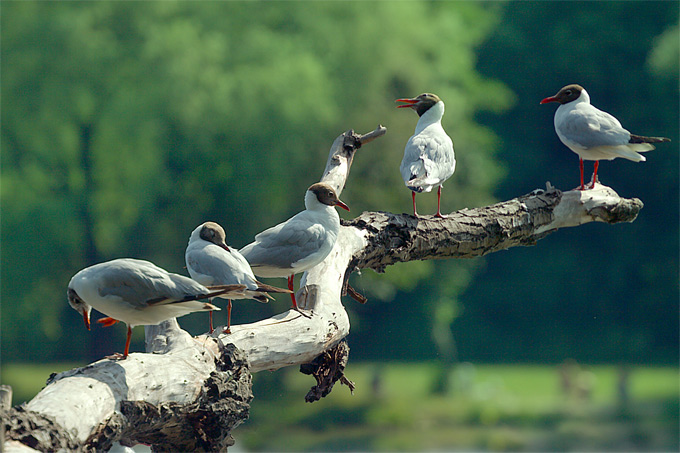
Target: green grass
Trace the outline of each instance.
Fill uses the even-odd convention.
[[[56,373],[68,370],[86,364],[66,363],[38,364],[14,363],[9,364],[2,364],[0,372],[0,383],[10,385],[13,391],[13,405],[17,405],[32,399],[45,385],[47,380],[52,373]]]
[[[315,381],[293,369],[255,375],[254,394],[250,419],[233,433],[249,451],[411,451],[434,450],[537,451],[591,450],[604,451],[675,451],[678,447],[678,369],[670,367],[632,368],[629,380],[629,404],[619,402],[617,390],[618,368],[610,366],[585,367],[573,379],[575,389],[569,396],[563,392],[557,367],[537,365],[463,365],[448,375],[449,391],[442,393],[432,392],[441,380],[441,373],[435,364],[390,363],[386,364],[351,364],[346,371],[347,377],[358,385],[354,395],[338,383],[328,398],[312,404],[304,403],[304,395]],[[372,383],[377,372],[380,376],[379,393],[373,392]],[[585,383],[588,397],[575,388]]]
[[[425,450],[526,451],[678,451],[679,372],[676,367],[632,367],[629,377],[629,403],[620,403],[617,392],[618,368],[611,366],[594,366],[581,369],[585,374],[574,376],[573,383],[585,382],[589,384],[589,397],[582,396],[575,390],[567,396],[561,388],[558,367],[541,365],[461,365],[446,375],[447,391],[434,392],[443,385],[441,369],[434,363],[351,363],[345,373],[357,386],[354,395],[338,383],[329,396],[312,404],[304,403],[304,396],[315,381],[309,376],[302,375],[293,367],[275,372],[261,372],[254,376],[254,395],[250,419],[231,434],[249,451],[421,451]],[[11,384],[14,390],[14,404],[27,400],[40,390],[51,373],[73,368],[74,364],[10,364],[2,366],[2,383]],[[375,386],[375,377],[379,375],[379,385]]]

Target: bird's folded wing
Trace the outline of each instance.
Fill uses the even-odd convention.
[[[187,265],[191,267],[191,272],[201,274],[202,278],[197,280],[213,285],[244,284],[243,273],[235,266],[235,262],[229,257],[227,252],[218,247],[214,247],[224,253],[220,256],[219,252],[211,253],[211,249],[207,247],[200,252],[188,251],[186,254]]]
[[[291,268],[292,264],[308,257],[310,253],[314,252],[325,239],[327,232],[321,225],[309,222],[296,216],[284,224],[279,225],[256,236],[256,243],[247,246],[242,251],[247,258],[251,266],[255,268],[261,265],[272,266],[284,269]]]
[[[617,146],[629,143],[630,134],[627,130],[623,128],[617,119],[608,113],[593,108],[589,109],[575,110],[565,117],[560,128],[560,132],[570,141],[575,143],[584,148],[593,148],[603,146]]]

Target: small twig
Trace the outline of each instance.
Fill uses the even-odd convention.
[[[347,283],[346,287],[347,295],[348,295],[353,299],[358,302],[362,304],[366,303],[368,299],[360,293],[357,291]]]
[[[385,134],[387,130],[386,126],[379,125],[375,130],[365,134],[359,136],[359,140],[362,145],[366,144],[375,139]]]

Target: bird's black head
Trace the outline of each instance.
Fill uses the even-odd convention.
[[[417,112],[419,116],[421,116],[441,100],[436,94],[430,93],[424,93],[414,98],[407,98],[397,99],[396,102],[403,102],[406,103],[396,107],[398,108],[411,108]]]
[[[309,187],[308,191],[312,192],[320,203],[330,206],[338,206],[349,211],[349,207],[343,202],[340,200],[335,191],[331,186],[325,183],[316,183]]]
[[[206,241],[210,242],[223,248],[229,251],[229,249],[226,243],[226,234],[224,230],[220,225],[215,222],[205,222],[202,227],[200,231],[200,238]]]
[[[544,99],[539,103],[542,104],[553,102],[557,102],[561,104],[565,104],[573,101],[579,98],[584,88],[577,84],[571,84],[562,88],[556,95]]]

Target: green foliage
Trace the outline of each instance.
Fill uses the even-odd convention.
[[[473,119],[478,110],[498,111],[508,104],[508,92],[500,83],[484,79],[475,72],[474,49],[497,23],[496,8],[467,3],[249,2],[45,3],[28,1],[3,4],[2,27],[2,95],[3,299],[13,298],[3,309],[3,358],[7,360],[43,358],[51,354],[79,356],[85,334],[62,296],[69,279],[81,267],[123,255],[149,259],[170,270],[182,272],[183,253],[189,231],[208,218],[225,224],[231,243],[239,247],[249,242],[254,234],[301,209],[304,190],[320,176],[333,138],[350,127],[365,133],[380,123],[387,124],[390,134],[361,151],[343,196],[356,212],[372,209],[409,211],[410,194],[399,177],[398,167],[405,142],[414,130],[417,116],[394,108],[394,98],[434,91],[447,101],[446,127],[455,139],[464,176],[447,185],[443,204],[447,210],[491,201],[490,191],[502,173],[492,158],[495,136]],[[386,295],[416,282],[413,271],[421,278],[432,274],[432,265],[415,266],[409,278],[384,278],[381,284]],[[422,197],[423,212],[434,209],[434,196]],[[26,348],[14,347],[30,328],[33,334],[21,340]]]
[[[613,113],[634,133],[670,136],[672,145],[661,144],[645,163],[603,162],[600,178],[623,196],[639,196],[646,206],[634,224],[616,227],[591,225],[559,232],[532,248],[494,254],[483,261],[436,261],[394,266],[381,276],[368,271],[351,279],[354,287],[369,296],[369,305],[349,304],[355,358],[440,359],[445,365],[459,358],[491,361],[583,359],[677,361],[678,192],[678,2],[183,2],[3,2],[1,21],[2,195],[2,360],[79,359],[90,341],[90,360],[117,349],[124,329],[88,332],[66,302],[64,290],[74,272],[95,262],[123,256],[149,259],[172,271],[184,273],[183,253],[189,231],[205,219],[222,222],[234,247],[246,245],[255,234],[301,209],[304,189],[321,175],[332,140],[344,130],[370,131],[380,122],[388,127],[388,134],[359,151],[342,197],[356,214],[364,210],[410,212],[410,195],[397,172],[404,145],[416,125],[415,113],[394,109],[394,99],[432,90],[447,102],[443,124],[455,142],[458,172],[444,186],[442,204],[445,212],[514,197],[551,182],[564,190],[576,186],[576,157],[559,143],[552,127],[553,109],[537,102],[567,83],[579,82],[588,89],[595,104]],[[242,303],[234,310],[235,321],[252,320],[281,310],[280,302],[264,307]],[[424,194],[417,200],[422,214],[435,212],[436,195]],[[205,331],[204,320],[186,316],[181,326]]]
[[[506,82],[521,100],[505,113],[481,119],[498,133],[503,143],[499,156],[509,171],[495,193],[504,199],[545,185],[545,180],[564,190],[578,185],[578,157],[559,142],[553,127],[554,108],[537,103],[568,83],[579,83],[587,89],[594,105],[615,115],[626,128],[637,134],[669,137],[673,141],[647,154],[647,162],[637,163],[621,160],[601,162],[599,178],[624,197],[639,197],[646,205],[634,223],[612,227],[592,224],[554,234],[535,247],[490,255],[485,269],[461,299],[467,310],[456,325],[460,356],[476,355],[483,360],[560,360],[569,356],[590,361],[632,361],[651,360],[676,364],[678,356],[678,272],[679,205],[678,150],[680,116],[678,58],[678,2],[516,2],[508,5],[500,25],[478,50],[479,72]],[[586,172],[592,171],[592,163],[587,163]]]

